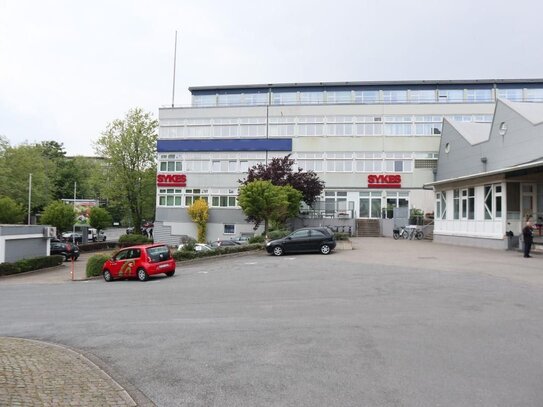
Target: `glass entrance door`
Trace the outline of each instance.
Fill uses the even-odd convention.
[[[526,221],[530,217],[531,217],[537,212],[536,203],[536,184],[521,184],[521,205],[522,221]]]
[[[362,218],[380,218],[381,210],[381,192],[360,192],[360,212],[359,216]]]

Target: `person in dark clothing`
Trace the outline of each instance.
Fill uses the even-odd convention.
[[[524,258],[531,258],[530,253],[531,247],[533,243],[533,228],[530,220],[528,220],[525,227],[524,227],[522,231],[523,235],[524,247]]]

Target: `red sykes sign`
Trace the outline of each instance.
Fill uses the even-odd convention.
[[[401,175],[368,175],[368,188],[401,188]]]
[[[182,174],[157,174],[157,187],[186,187],[186,175]]]

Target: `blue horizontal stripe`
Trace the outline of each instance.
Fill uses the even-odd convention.
[[[157,152],[180,152],[213,151],[292,151],[292,139],[206,139],[204,140],[201,139],[197,140],[157,140]]]

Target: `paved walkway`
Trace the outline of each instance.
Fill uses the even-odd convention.
[[[96,365],[82,355],[64,347],[26,339],[0,337],[0,406],[79,406],[84,407],[91,406],[104,407],[137,406],[136,402],[131,398],[127,392],[108,375]]]

